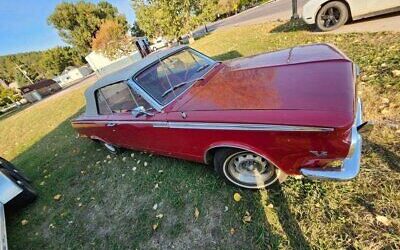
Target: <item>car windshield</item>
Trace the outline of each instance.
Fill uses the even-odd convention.
[[[196,51],[191,49],[186,49],[159,61],[141,73],[133,80],[161,105],[164,106],[170,102],[193,85],[197,80],[201,80],[205,74],[216,62]]]

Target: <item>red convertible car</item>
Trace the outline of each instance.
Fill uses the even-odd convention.
[[[86,112],[71,123],[81,136],[102,142],[113,153],[119,148],[138,150],[214,165],[216,172],[234,184],[246,188],[263,188],[289,175],[303,175],[313,179],[349,180],[357,176],[360,168],[361,140],[359,130],[363,126],[361,104],[356,95],[356,66],[341,52],[333,46],[325,44],[314,44],[222,62],[215,61],[203,54],[187,46],[180,46],[156,52],[129,66],[100,79],[86,91]]]

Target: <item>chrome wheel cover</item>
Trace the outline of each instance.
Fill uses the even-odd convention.
[[[117,150],[116,149],[113,145],[106,143],[104,143],[104,145],[108,151],[112,153],[116,153]]]
[[[276,181],[278,177],[276,173],[276,168],[268,161],[262,157],[254,153],[246,151],[241,151],[230,156],[226,159],[223,165],[223,170],[224,174],[230,181],[239,186],[247,188],[262,188],[267,186],[271,184]]]

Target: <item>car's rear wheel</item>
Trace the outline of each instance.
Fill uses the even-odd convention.
[[[107,143],[104,142],[103,144],[107,151],[112,154],[118,154],[120,152],[120,148],[118,148],[118,147],[111,144]]]
[[[319,30],[324,31],[330,31],[338,28],[343,25],[348,21],[349,17],[349,11],[347,7],[343,2],[337,1],[333,1],[324,5],[319,11],[316,18],[316,24]]]
[[[217,151],[214,158],[214,165],[217,172],[231,183],[244,188],[251,189],[257,189],[264,188],[273,184],[278,180],[277,168],[269,161],[261,156],[252,152],[230,148],[225,148]]]

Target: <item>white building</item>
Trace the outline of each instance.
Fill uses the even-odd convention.
[[[142,59],[141,55],[138,51],[134,51],[134,52],[127,56],[124,56],[115,60],[111,60],[103,55],[99,53],[93,51],[85,57],[86,60],[90,66],[96,73],[97,75],[102,76],[118,70],[135,62]]]
[[[70,66],[66,68],[65,69],[60,76],[55,77],[53,80],[57,82],[61,87],[61,88],[65,88],[72,85],[78,81],[79,80],[89,75],[93,72],[90,67],[86,66],[78,67],[80,68],[76,67]]]

